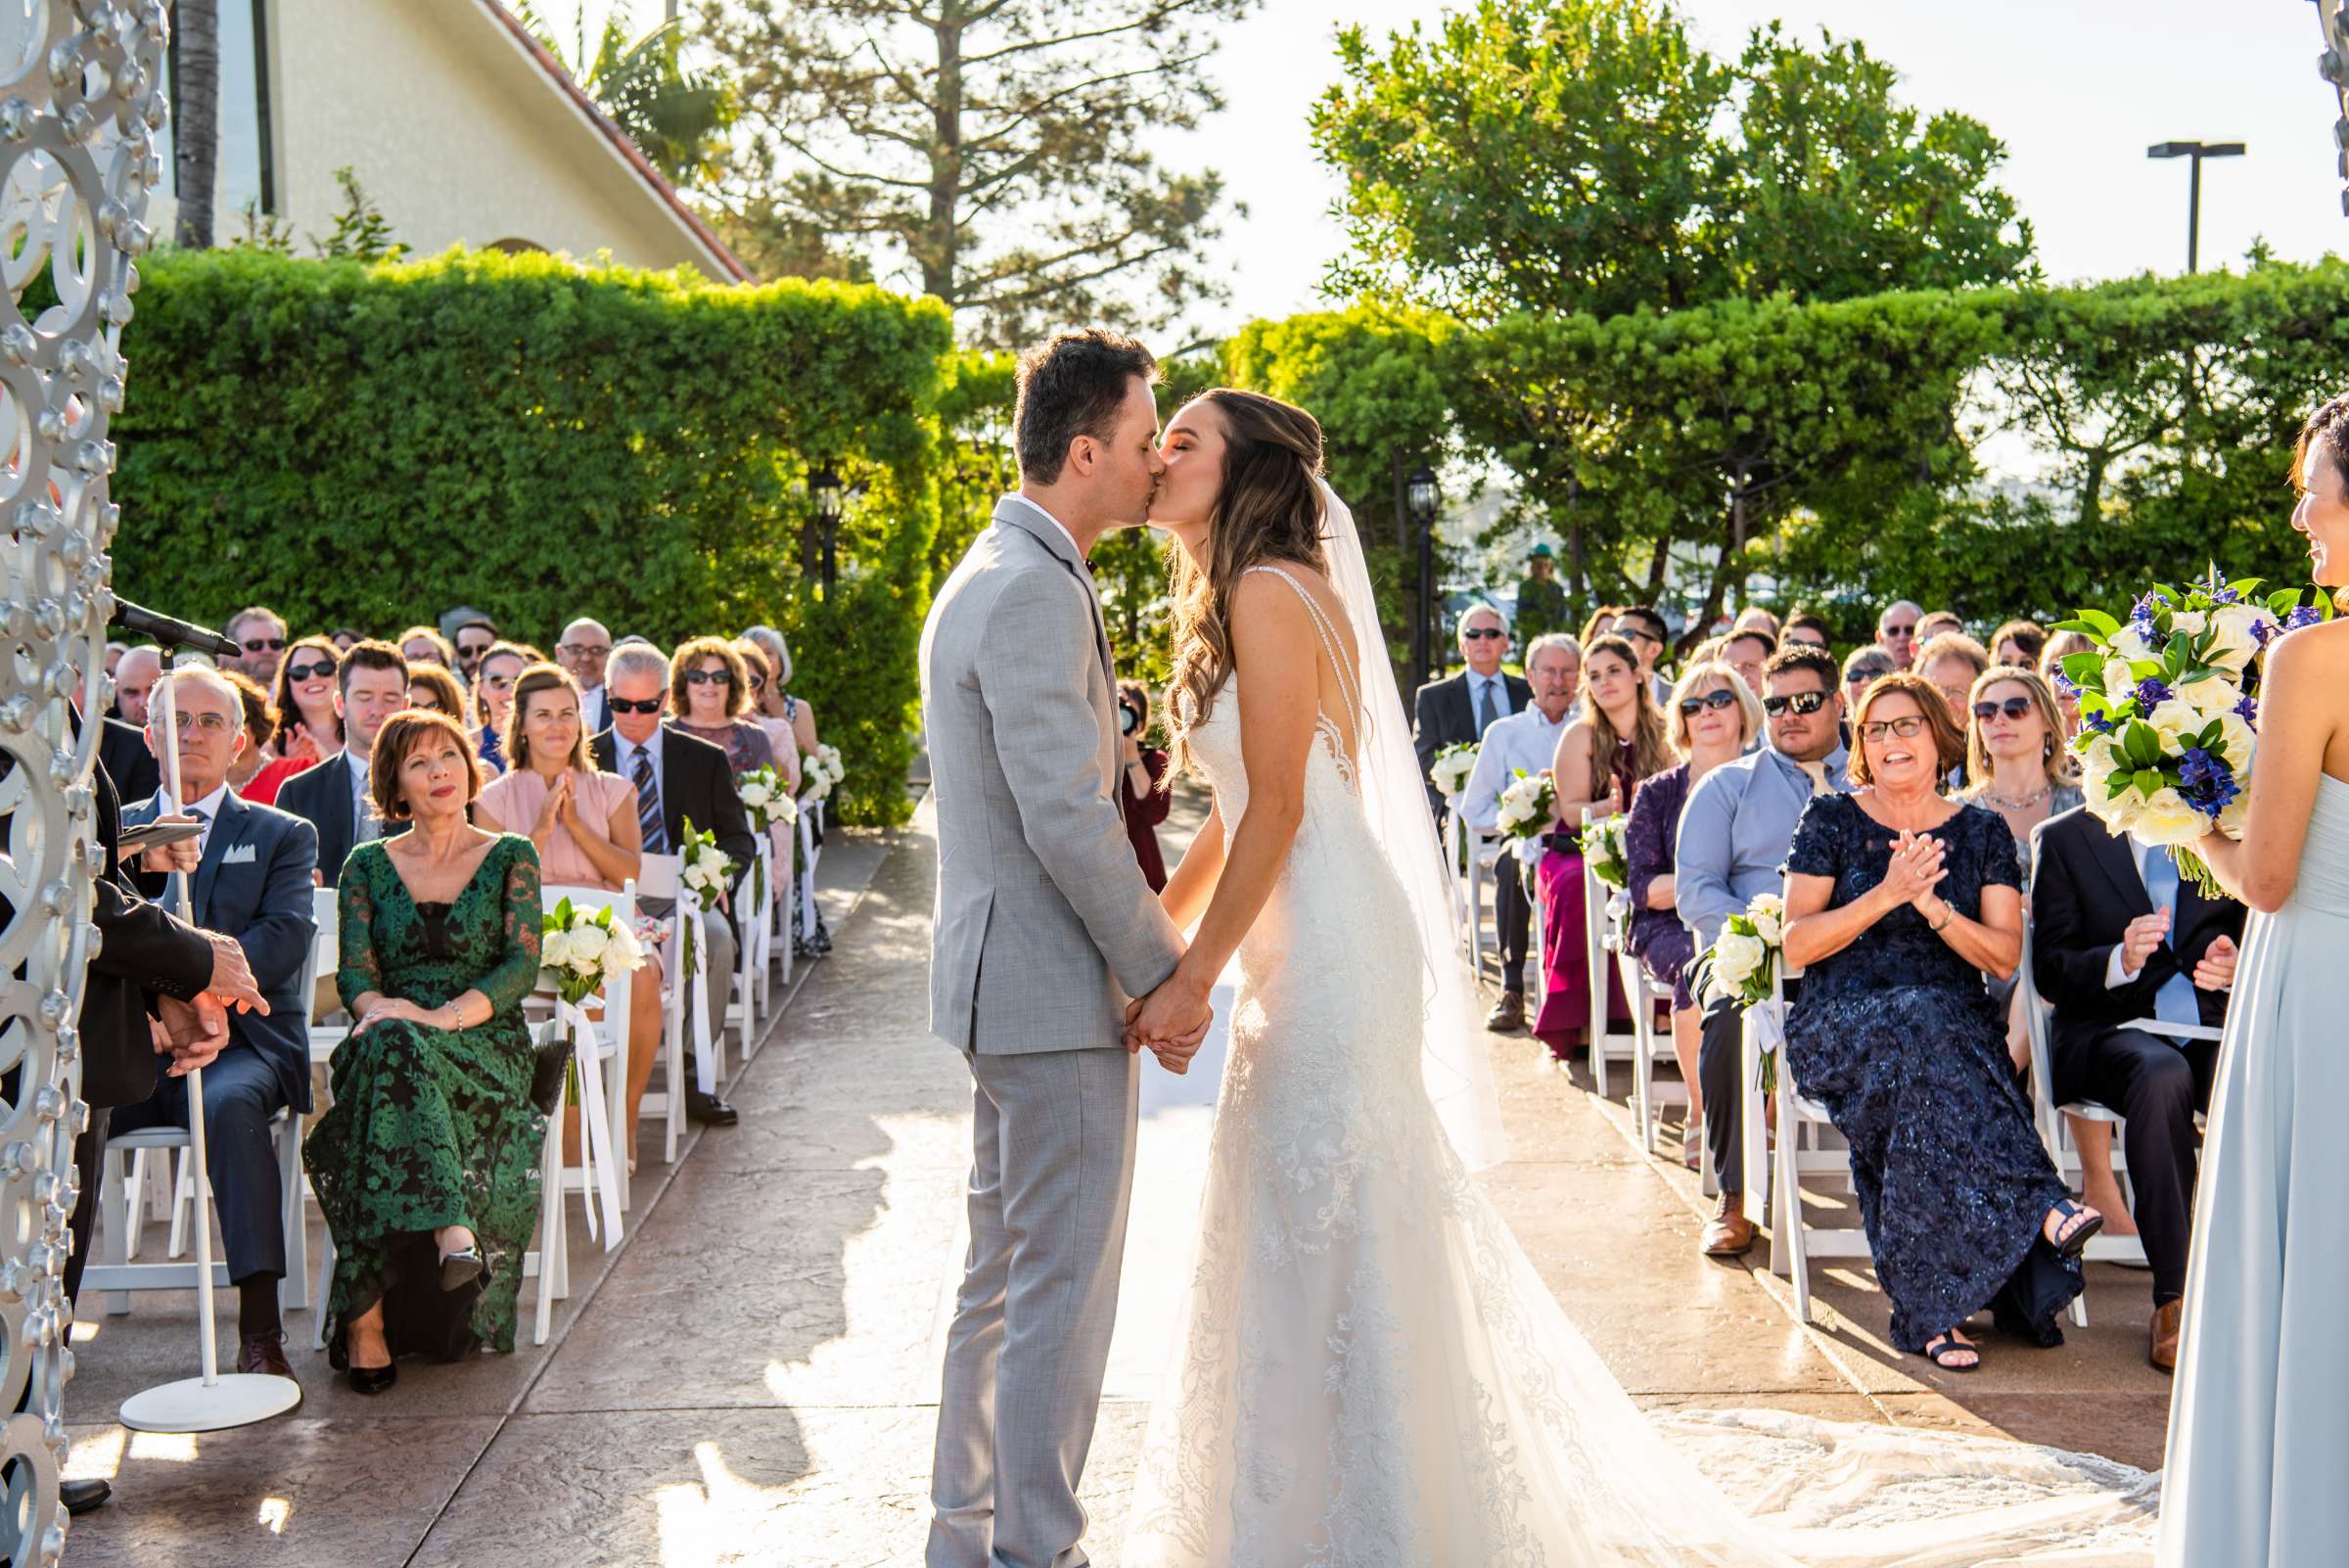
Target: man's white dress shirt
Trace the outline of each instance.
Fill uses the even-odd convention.
[[[1461,814],[1475,832],[1487,835],[1497,831],[1500,793],[1512,783],[1517,769],[1530,775],[1548,769],[1574,710],[1569,706],[1554,722],[1537,706],[1497,720],[1485,735],[1461,798]]]

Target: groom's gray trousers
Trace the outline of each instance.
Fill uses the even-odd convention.
[[[929,1568],[1078,1568],[1087,1560],[1080,1545],[1087,1518],[1076,1496],[1090,1444],[1114,1324],[1135,1148],[1137,1057],[1115,1047],[1010,1055],[964,1053],[974,1079],[974,1160],[968,1200],[970,1250],[944,1357],[942,1415],[934,1462]],[[997,1488],[998,1475],[1021,1483]]]

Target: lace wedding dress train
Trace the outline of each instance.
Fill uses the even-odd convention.
[[[1245,943],[1188,1300],[1144,1445],[1122,1568],[1821,1568],[1825,1564],[2149,1563],[2152,1499],[2145,1477],[2123,1466],[2018,1445],[1742,1412],[1679,1418],[1675,1446],[1638,1410],[1568,1319],[1453,1151],[1421,1077],[1426,980],[1431,960],[1402,884],[1361,805],[1344,725],[1324,716],[1309,761],[1303,817],[1278,885]],[[1190,737],[1230,829],[1248,806],[1235,680]],[[1313,596],[1292,577],[1351,698],[1353,673]]]

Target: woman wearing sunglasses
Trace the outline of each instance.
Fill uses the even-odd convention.
[[[727,638],[705,636],[684,641],[671,657],[671,712],[679,716],[671,721],[688,734],[724,749],[734,774],[773,764],[772,743],[764,730],[742,716],[750,710],[752,698],[747,668]]]
[[[1763,708],[1732,665],[1718,660],[1694,664],[1676,683],[1668,711],[1668,739],[1680,763],[1644,781],[1635,793],[1627,826],[1628,889],[1634,910],[1627,945],[1652,981],[1673,988],[1672,1020],[1674,1046],[1689,1095],[1683,1145],[1683,1162],[1696,1170],[1701,1154],[1700,1012],[1684,973],[1694,954],[1694,939],[1676,909],[1675,853],[1680,818],[1691,788],[1712,769],[1740,756],[1763,727]]]
[[[1967,738],[1967,777],[1974,781],[1959,798],[1996,810],[2005,821],[2020,853],[2028,886],[2032,831],[2044,820],[2082,804],[2084,798],[2065,739],[2062,717],[2052,691],[2035,671],[2018,668],[1994,668],[1977,678],[1970,691]]]
[[[1807,971],[1786,1022],[1785,1067],[1850,1142],[1855,1188],[1879,1282],[1891,1304],[1892,1342],[1953,1372],[1977,1367],[1981,1349],[1961,1331],[1969,1316],[1990,1306],[1997,1327],[2053,1346],[2062,1338],[2054,1316],[2083,1287],[2079,1255],[2103,1222],[2097,1210],[2074,1203],[2041,1142],[2004,1046],[2004,1029],[1984,976],[2012,977],[2022,952],[2022,871],[2007,825],[1995,811],[1943,798],[1941,785],[1965,744],[1939,689],[1920,675],[1897,671],[1869,685],[1854,717],[1853,795],[1816,797],[1805,809],[1786,863],[1785,963]]]
[[[279,664],[270,706],[277,711],[281,724],[267,749],[270,754],[250,782],[237,790],[240,798],[251,804],[274,805],[286,779],[341,753],[344,735],[335,703],[340,654],[330,637],[311,635],[294,641]]]

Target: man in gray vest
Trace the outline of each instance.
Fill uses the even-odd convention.
[[[1085,555],[1104,532],[1144,523],[1162,465],[1156,453],[1155,362],[1139,345],[1097,331],[1063,336],[1023,358],[1013,431],[1022,480],[939,592],[922,636],[919,664],[941,853],[932,958],[932,1031],[964,1053],[974,1081],[974,1158],[968,1199],[971,1245],[946,1350],[934,1468],[929,1568],[1040,1568],[1082,1562],[1085,1514],[1076,1498],[1098,1411],[1116,1306],[1135,1145],[1138,1058],[1125,1043],[1128,1006],[1171,977],[1185,945],[1139,872],[1121,817],[1116,677]],[[1203,1012],[1179,1041],[1153,1048],[1171,1070],[1182,1071],[1210,1022]]]

